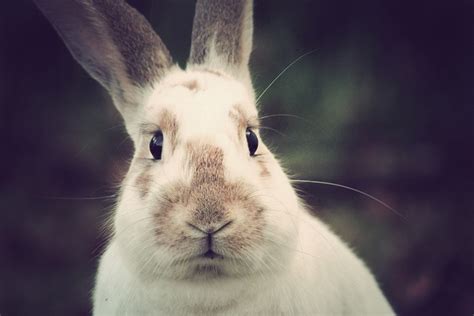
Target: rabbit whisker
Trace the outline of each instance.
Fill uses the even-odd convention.
[[[273,128],[265,126],[260,126],[259,129],[269,130],[274,132],[283,137],[288,137],[287,135]]]
[[[348,186],[336,183],[324,181],[309,180],[299,179],[293,179],[289,181],[291,182],[298,183],[303,183],[318,184],[332,186],[352,191],[360,194],[380,204],[394,213],[406,221],[407,219],[405,216],[395,209],[386,203],[379,199],[368,193],[353,187]]]
[[[294,60],[285,67],[269,84],[260,94],[257,98],[256,101],[257,104],[259,101],[264,95],[273,85],[282,75],[286,73],[287,69],[288,70],[299,61],[303,58],[317,51],[317,49],[313,49],[313,50],[307,52],[301,55]]]
[[[300,116],[291,114],[287,114],[283,113],[284,114],[272,114],[259,117],[260,120],[267,119],[267,118],[280,117],[287,117],[296,118],[305,121],[309,123],[310,121]]]
[[[41,199],[54,200],[76,200],[80,201],[95,200],[104,200],[113,199],[117,197],[117,194],[110,194],[112,195],[97,196],[77,197],[71,197],[51,196],[44,196],[40,197]]]

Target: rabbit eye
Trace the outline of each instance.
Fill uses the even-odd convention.
[[[157,160],[161,159],[162,154],[163,142],[163,135],[161,131],[157,131],[154,135],[150,142],[149,147],[150,151],[153,156],[153,158]]]
[[[250,156],[254,156],[256,151],[258,147],[258,139],[255,133],[249,128],[247,128],[246,133],[246,137]]]

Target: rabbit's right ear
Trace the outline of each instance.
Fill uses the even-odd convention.
[[[113,98],[116,105],[126,121],[136,112],[136,107],[141,103],[144,90],[151,87],[168,69],[172,65],[172,60],[167,49],[159,37],[153,30],[151,26],[141,14],[122,0],[33,0],[55,28],[76,60],[84,67],[87,72],[107,89]]]
[[[246,81],[250,84],[250,78],[248,66],[250,56],[252,48],[253,26],[253,0],[197,0],[192,33],[192,41],[190,57],[188,63],[192,66],[200,66],[217,70],[222,70],[239,79]]]

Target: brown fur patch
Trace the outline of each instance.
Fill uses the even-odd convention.
[[[190,80],[178,83],[172,85],[173,87],[180,86],[184,87],[192,91],[196,91],[200,89],[201,89],[198,80],[194,79],[190,79]]]
[[[151,165],[145,165],[142,170],[135,179],[134,184],[136,187],[138,191],[141,198],[143,199],[148,195],[150,186],[152,181],[152,176],[150,171],[151,169]]]
[[[270,176],[270,172],[267,167],[266,163],[268,163],[263,159],[262,159],[259,157],[257,157],[257,162],[260,168],[260,176],[265,177],[266,177]]]
[[[196,226],[211,230],[219,228],[223,224],[233,219],[233,212],[240,210],[245,212],[244,222],[238,225],[233,226],[234,232],[221,238],[217,243],[228,251],[235,251],[240,252],[244,249],[253,245],[262,237],[263,219],[262,208],[257,199],[252,196],[252,192],[244,183],[228,181],[225,177],[224,152],[218,147],[208,144],[190,142],[186,144],[187,156],[185,162],[193,174],[191,182],[188,186],[181,182],[174,183],[164,190],[161,196],[162,201],[155,215],[156,221],[156,236],[159,242],[173,248],[185,249],[196,242],[198,237],[191,237],[185,225],[173,223],[173,216],[179,212],[183,212],[188,222]]]
[[[216,147],[210,145],[188,144],[189,161],[193,166],[193,179],[191,185],[193,189],[191,193],[191,199],[196,202],[196,207],[193,213],[193,221],[201,225],[206,226],[218,225],[223,222],[228,215],[228,212],[223,202],[229,198],[230,192],[224,180],[224,167],[223,163],[224,157],[222,150]]]
[[[193,183],[198,184],[212,182],[224,182],[224,165],[223,167],[224,156],[223,151],[219,148],[207,144],[201,145],[198,143],[187,143],[187,150],[190,162],[194,165],[194,172]]]
[[[192,91],[200,90],[198,89],[200,88],[197,80],[191,80],[187,82],[184,82],[182,85]]]
[[[174,151],[177,145],[178,122],[175,116],[171,111],[165,109],[160,112],[159,117],[159,125],[162,131],[168,136],[171,147],[170,148],[172,153]]]
[[[123,58],[123,62],[128,76],[135,85],[145,85],[150,83],[160,77],[164,72],[168,68],[172,65],[172,59],[167,49],[159,37],[155,32],[147,20],[136,10],[123,1],[108,1],[83,1],[90,15],[90,21],[99,25],[103,23],[105,29],[96,32],[102,34],[107,32],[111,39],[111,46],[117,49]],[[101,38],[99,40],[105,40]]]
[[[203,69],[204,72],[210,73],[220,77],[226,76],[228,76],[216,70],[205,68],[207,69]]]
[[[212,53],[209,46],[212,39],[214,42],[214,49],[218,56],[229,65],[247,65],[251,47],[248,42],[252,34],[246,31],[252,29],[252,6],[249,1],[223,0],[216,1],[197,1],[196,6],[192,34],[192,44],[189,62],[195,64],[204,64]]]
[[[236,123],[238,128],[239,134],[248,127],[248,122],[247,117],[243,109],[238,105],[234,105],[229,115]]]

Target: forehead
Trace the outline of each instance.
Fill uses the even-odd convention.
[[[193,71],[176,70],[163,79],[156,87],[144,108],[144,117],[147,122],[158,124],[163,114],[172,115],[179,124],[181,132],[195,134],[228,130],[232,121],[249,121],[244,123],[250,124],[257,119],[257,112],[252,95],[242,83],[224,74],[218,72],[205,70]],[[231,128],[232,132],[235,132],[235,128]]]

